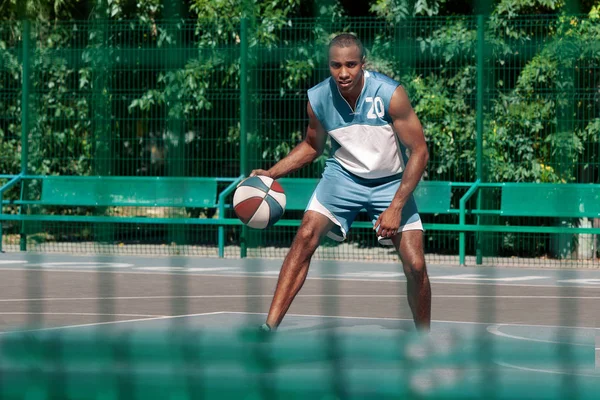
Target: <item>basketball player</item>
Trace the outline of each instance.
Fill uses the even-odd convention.
[[[430,328],[431,290],[424,257],[422,224],[412,194],[426,168],[429,156],[421,124],[412,107],[405,91],[399,83],[379,73],[365,70],[365,55],[363,45],[355,35],[341,33],[329,43],[329,68],[332,76],[308,90],[307,110],[309,121],[305,139],[284,158],[268,170],[253,170],[251,176],[264,175],[277,179],[303,167],[322,154],[328,134],[331,139],[332,157],[328,159],[321,179],[308,205],[301,224],[283,264],[267,319],[260,329],[268,331],[277,329],[306,278],[311,258],[325,235],[337,241],[343,241],[353,221],[361,209],[367,209],[381,245],[394,245],[399,253],[407,280],[408,301],[417,330],[428,332]],[[405,155],[408,148],[410,156]]]

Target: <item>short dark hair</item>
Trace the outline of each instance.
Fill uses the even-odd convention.
[[[364,47],[362,43],[359,38],[355,35],[350,33],[343,33],[339,34],[332,39],[329,44],[329,49],[334,46],[341,47],[349,47],[355,45],[359,48],[361,60],[366,56]]]

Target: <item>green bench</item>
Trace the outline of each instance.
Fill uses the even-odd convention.
[[[52,177],[44,178],[40,203],[48,205],[73,206],[108,206],[165,207],[189,207],[193,208],[210,207],[216,207],[217,193],[217,181],[213,178],[171,178],[123,177],[79,177],[75,178],[62,176],[58,177]]]
[[[181,178],[159,177],[115,177],[93,176],[17,176],[0,190],[0,200],[4,192],[22,181],[38,179],[42,184],[39,199],[31,200],[2,201],[3,205],[12,204],[22,206],[95,207],[182,207],[219,209],[218,218],[213,219],[187,218],[182,217],[106,216],[51,215],[43,214],[0,214],[0,221],[35,221],[109,223],[216,225],[218,229],[219,256],[224,255],[225,236],[224,225],[242,225],[234,214],[226,218],[226,210],[231,208],[230,196],[243,177],[233,178]],[[460,212],[451,208],[452,186],[469,186],[461,183],[422,181],[414,192],[420,213],[445,214]],[[283,178],[279,180],[285,191],[287,200],[286,209],[290,211],[301,211],[305,209],[315,188],[319,179]],[[275,226],[300,226],[301,219],[286,219],[285,215]],[[371,222],[357,222],[352,225],[358,228],[371,228]],[[230,182],[229,186],[220,192],[218,190],[218,181]],[[0,224],[0,241],[2,233]]]
[[[600,218],[600,185],[588,184],[568,184],[562,185],[526,183],[503,183],[502,188],[502,194],[500,215],[517,216],[522,216],[582,218]]]
[[[560,219],[571,218],[600,218],[600,184],[562,184],[540,183],[482,183],[476,182],[462,200],[467,200],[478,190],[488,188],[495,188],[500,189],[500,207],[496,209],[475,209],[465,210],[465,214],[486,215],[494,215],[508,217],[555,217]],[[497,227],[481,225],[475,229],[469,226],[468,230],[504,232],[529,232],[566,233],[562,228],[557,227],[497,226]],[[573,232],[585,233],[589,228],[574,228]]]
[[[30,200],[2,201],[3,205],[81,207],[175,207],[215,209],[219,211],[218,218],[154,217],[133,216],[127,217],[30,214],[0,214],[0,221],[48,221],[65,222],[167,224],[210,225],[218,226],[219,235],[218,239],[219,255],[223,256],[225,242],[224,225],[242,225],[232,212],[226,213],[226,209],[231,209],[231,195],[243,177],[232,178],[109,177],[25,176],[15,176],[0,189],[0,201],[4,192],[23,181],[35,179],[42,181],[39,199]],[[420,213],[440,215],[454,214],[459,216],[459,223],[436,223],[424,224],[425,229],[460,232],[459,256],[464,265],[465,241],[465,232],[495,232],[573,234],[581,233],[600,234],[600,228],[559,226],[487,225],[479,223],[466,223],[466,215],[492,215],[510,217],[600,218],[600,185],[596,184],[480,183],[464,183],[429,181],[421,181],[413,194]],[[304,211],[319,179],[283,178],[279,180],[286,194],[288,211]],[[482,209],[467,206],[468,200],[480,190],[498,188],[501,197],[498,209]],[[460,199],[458,208],[452,206],[453,190],[456,186],[469,189]],[[300,226],[300,218],[286,218],[286,214],[275,226]],[[359,221],[352,225],[358,228],[371,228],[371,222]],[[228,182],[229,186],[219,192],[219,182]]]
[[[88,207],[175,207],[198,208],[214,208],[218,207],[217,198],[217,178],[178,178],[144,177],[47,176],[45,177],[23,177],[23,180],[30,180],[39,179],[42,185],[39,199],[29,200],[3,201],[3,205],[10,204],[29,206]],[[155,222],[168,223],[159,218],[129,217],[91,216],[51,215],[8,215],[4,214],[0,217],[4,220],[69,221],[114,222],[117,217],[119,221],[145,223],[149,219]],[[178,223],[183,222],[178,219],[170,223]],[[172,218],[163,218],[168,221]]]
[[[563,184],[541,183],[482,183],[477,180],[460,200],[461,206],[459,210],[460,220],[455,229],[460,232],[459,261],[461,265],[465,265],[465,232],[537,233],[558,234],[600,234],[600,228],[571,226],[559,224],[560,220],[583,218],[600,218],[600,184]],[[493,225],[479,224],[466,224],[465,219],[466,214],[471,214],[481,216],[490,215],[506,217],[540,217],[557,218],[557,223],[553,226],[497,224]],[[480,190],[493,188],[500,189],[500,197],[499,208],[491,209],[465,208],[468,199]]]
[[[25,176],[19,175],[14,177],[0,189],[0,200],[2,205],[16,205],[35,210],[35,206],[78,207],[161,207],[219,209],[219,218],[155,217],[138,216],[52,215],[34,213],[2,214],[0,208],[0,221],[71,222],[112,223],[213,225],[219,225],[219,238],[223,237],[223,225],[233,225],[242,224],[239,220],[232,218],[224,220],[225,209],[232,207],[225,204],[225,196],[233,191],[242,178],[191,178],[169,177],[117,177],[95,176]],[[36,199],[4,200],[4,192],[26,181],[37,180],[41,182],[40,196]],[[230,182],[229,186],[219,195],[219,182]],[[0,223],[0,242],[3,230]]]

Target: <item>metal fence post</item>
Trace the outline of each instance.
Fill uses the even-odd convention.
[[[241,43],[240,66],[240,175],[247,176],[247,168],[248,164],[247,155],[248,114],[248,29],[248,19],[245,17],[241,19],[241,28],[240,37]],[[245,258],[247,254],[247,244],[248,228],[243,224],[240,242],[240,257]]]
[[[483,156],[483,141],[484,119],[484,107],[485,77],[484,79],[485,69],[485,59],[484,55],[485,49],[485,15],[479,14],[477,17],[477,98],[476,121],[476,179],[484,183]],[[482,242],[483,234],[480,232],[476,232],[476,265],[482,264]],[[481,209],[482,205],[482,191],[480,190],[477,197],[477,209]],[[477,215],[477,225],[479,225],[481,218]]]
[[[30,43],[30,22],[23,19],[22,44],[22,87],[21,110],[21,175],[26,175],[28,171],[29,145],[28,141],[29,131],[29,99],[30,77],[30,59],[29,55]],[[27,241],[25,225],[25,221],[21,222],[20,243],[20,251],[27,251]],[[25,185],[24,180],[21,184],[21,200],[23,200]],[[23,205],[19,205],[19,214],[23,213]]]

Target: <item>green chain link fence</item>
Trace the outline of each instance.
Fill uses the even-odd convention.
[[[510,18],[495,14],[490,17],[417,17],[399,21],[343,18],[297,19],[269,27],[254,19],[231,20],[135,21],[87,21],[36,23],[5,21],[0,24],[0,173],[1,185],[17,174],[79,176],[199,177],[230,178],[218,181],[219,193],[235,178],[254,168],[267,168],[282,158],[302,139],[306,126],[306,90],[328,76],[324,49],[332,34],[342,31],[356,32],[368,48],[368,66],[402,82],[424,127],[431,156],[424,180],[458,182],[453,192],[453,209],[475,179],[487,182],[599,183],[600,127],[600,25],[597,17],[560,15]],[[25,246],[28,250],[141,254],[184,254],[218,256],[216,226],[102,224],[70,222],[4,222],[3,248],[14,251]],[[589,234],[519,233],[465,233],[467,259],[487,264],[598,266],[596,236]],[[230,226],[225,229],[225,256],[238,257],[243,243],[250,257],[284,257],[296,228],[281,226],[260,233]],[[369,228],[353,228],[344,244],[325,243],[317,259],[396,261],[395,253],[379,247]],[[219,215],[216,208],[107,207],[103,208],[45,207],[36,211],[49,214],[211,218]],[[570,226],[597,227],[599,219],[484,216],[467,215],[467,222],[488,225]],[[426,249],[429,262],[458,264],[459,232],[432,230],[426,231]],[[34,180],[5,192],[3,214],[30,213],[36,206],[15,204],[13,200],[38,198],[41,182]],[[470,201],[488,209],[499,206],[499,188],[484,188]],[[319,178],[327,154],[292,176]],[[422,216],[425,223],[458,224],[458,214]],[[301,212],[289,211],[287,218],[300,218]]]

